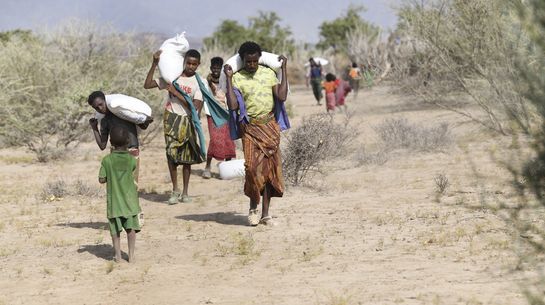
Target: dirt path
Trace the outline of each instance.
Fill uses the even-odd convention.
[[[378,146],[374,126],[389,117],[406,117],[409,121],[427,124],[449,122],[456,140],[452,148],[440,153],[410,153],[403,151],[390,152],[386,164],[357,166],[353,157],[327,164],[327,175],[314,177],[320,189],[289,188],[284,198],[273,201],[273,212],[279,223],[278,227],[245,227],[247,200],[242,194],[242,181],[204,180],[197,176],[203,166],[197,166],[190,182],[190,192],[195,198],[193,204],[169,206],[165,204],[170,186],[161,136],[142,153],[141,202],[146,214],[145,226],[137,238],[137,263],[114,265],[111,261],[111,247],[104,214],[105,198],[96,179],[101,156],[93,144],[84,145],[65,160],[48,164],[31,163],[22,151],[0,150],[0,165],[2,169],[0,203],[0,304],[337,304],[525,304],[512,270],[516,258],[509,252],[509,237],[500,221],[484,209],[468,210],[464,206],[478,203],[481,186],[475,180],[470,161],[476,164],[487,182],[485,187],[492,191],[506,189],[505,174],[490,161],[488,148],[508,140],[500,138],[490,138],[475,126],[450,113],[407,102],[406,98],[390,94],[385,86],[361,93],[357,100],[349,98],[349,105],[356,115],[351,119],[361,133],[357,141],[369,149]],[[293,121],[296,126],[302,116],[325,110],[315,106],[310,91],[295,87],[290,98],[296,116]],[[45,202],[40,198],[44,183],[63,177],[70,188],[84,195],[66,195],[62,200]],[[447,194],[438,202],[434,194],[434,176],[444,172],[452,183]]]

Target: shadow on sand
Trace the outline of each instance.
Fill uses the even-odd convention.
[[[202,177],[204,170],[205,169],[192,169],[191,172],[191,177],[196,176],[202,179],[206,179]],[[211,172],[211,178],[217,179],[221,179],[219,175],[219,173]]]
[[[108,223],[104,222],[81,222],[77,223],[60,223],[56,225],[62,227],[81,228],[88,228],[100,230],[108,230]]]
[[[139,198],[141,198],[148,201],[166,204],[170,196],[170,193],[163,193],[163,194],[152,192],[141,192],[143,191],[139,192]]]
[[[175,218],[189,221],[206,222],[215,222],[221,224],[228,225],[232,225],[247,226],[247,216],[245,215],[239,214],[235,212],[216,212],[218,213],[196,214],[177,216]]]
[[[82,253],[87,252],[105,260],[112,261],[114,256],[114,250],[112,246],[108,244],[101,244],[97,245],[82,245],[77,251],[78,253]],[[122,251],[121,253],[122,259],[127,260],[128,260],[128,254]]]

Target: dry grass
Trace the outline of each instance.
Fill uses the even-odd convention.
[[[92,198],[97,197],[104,193],[103,190],[80,179],[79,179],[74,182],[71,185],[72,190],[72,194],[77,196],[90,197]]]
[[[57,180],[50,181],[45,183],[42,190],[41,195],[42,200],[47,201],[53,201],[59,199],[61,199],[70,193],[68,191],[68,186],[66,182],[62,179],[55,179]]]
[[[382,165],[387,162],[389,157],[387,152],[383,149],[379,149],[378,151],[372,152],[368,152],[364,145],[361,145],[354,155],[354,159],[357,165],[357,166],[370,165]]]
[[[45,183],[43,187],[41,192],[40,197],[43,201],[49,201],[49,202],[62,200],[65,196],[78,196],[92,198],[96,198],[102,196],[104,193],[104,191],[96,186],[88,183],[81,179],[75,180],[74,182],[68,183],[61,178],[56,178],[52,180]]]
[[[348,305],[355,304],[353,301],[351,296],[341,295],[330,295],[327,301],[321,304],[328,305]]]
[[[34,162],[34,158],[33,156],[25,155],[19,155],[15,156],[0,156],[0,161],[1,161],[7,164],[22,164],[20,163],[26,164]]]
[[[56,248],[67,247],[71,246],[76,245],[80,242],[76,240],[65,240],[53,238],[49,238],[51,239],[42,239],[37,242],[43,247],[48,248]]]
[[[320,256],[324,251],[323,247],[321,246],[314,246],[316,247],[311,247],[307,248],[303,251],[301,256],[300,259],[301,262],[309,262]]]
[[[406,118],[390,118],[385,120],[374,128],[379,138],[386,149],[407,149],[417,151],[440,151],[449,147],[453,141],[451,132],[448,123],[443,123],[429,127],[419,125],[410,123]]]
[[[110,261],[106,263],[105,270],[106,274],[109,274],[115,270],[116,266],[115,262],[111,261]]]
[[[233,255],[237,257],[237,263],[241,265],[246,265],[258,259],[261,255],[261,251],[256,248],[254,237],[251,233],[245,235],[241,233],[232,234],[228,243],[218,243],[215,248],[216,254],[219,257],[227,257]]]

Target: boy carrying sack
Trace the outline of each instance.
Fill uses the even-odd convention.
[[[136,169],[137,163],[136,159],[130,155],[128,149],[129,139],[127,130],[118,126],[114,126],[110,131],[110,141],[112,148],[112,152],[102,159],[101,166],[99,173],[99,182],[107,184],[107,217],[109,221],[109,225],[115,256],[114,261],[121,262],[120,234],[124,229],[127,233],[129,253],[129,262],[134,262],[134,253],[135,249],[136,233],[140,231],[140,227],[138,215],[141,211],[135,182],[133,173]]]

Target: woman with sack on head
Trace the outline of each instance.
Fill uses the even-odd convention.
[[[262,51],[259,45],[254,42],[249,41],[242,44],[239,49],[239,54],[243,61],[243,69],[235,74],[230,65],[224,65],[224,72],[227,78],[227,98],[229,109],[248,119],[238,125],[241,131],[245,161],[245,179],[244,192],[250,199],[250,206],[248,218],[249,225],[254,226],[260,224],[275,225],[269,213],[270,197],[283,197],[284,183],[282,172],[282,165],[279,147],[280,143],[280,127],[273,111],[278,102],[282,106],[287,97],[288,89],[287,80],[286,57],[281,55],[277,58],[282,61],[282,82],[278,82],[275,72],[268,67],[259,65],[259,60]],[[262,209],[261,216],[258,215],[257,207],[262,196]]]

